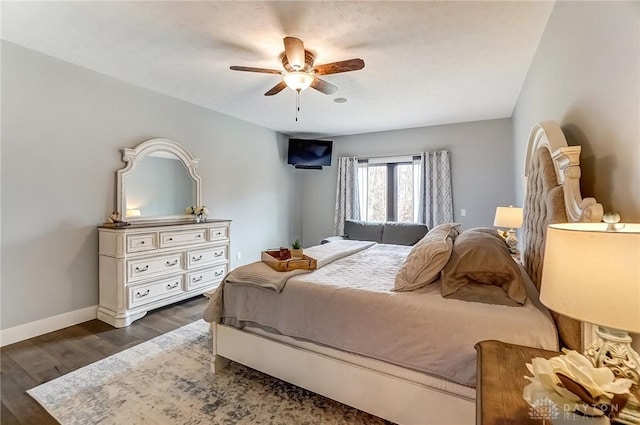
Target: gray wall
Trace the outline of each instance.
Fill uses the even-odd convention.
[[[595,196],[607,211],[615,211],[621,214],[623,221],[636,222],[640,220],[640,2],[557,2],[549,20],[520,96],[513,117],[515,148],[515,174],[517,181],[522,182],[528,135],[533,124],[538,121],[554,120],[561,125],[570,144],[582,146],[582,196]],[[524,185],[519,183],[516,187],[519,203],[523,197]]]
[[[98,304],[97,226],[115,209],[115,172],[123,166],[119,150],[156,137],[169,138],[183,145],[200,160],[198,171],[203,181],[203,203],[209,207],[211,218],[232,219],[231,267],[258,259],[263,248],[287,244],[300,230],[299,211],[290,167],[286,165],[286,138],[274,132],[209,110],[120,81],[3,41],[2,46],[2,146],[1,169],[2,211],[1,325],[3,329]],[[237,251],[242,251],[242,261],[235,260]]]
[[[337,176],[337,156],[374,156],[411,154],[423,151],[447,149],[452,152],[452,184],[453,188],[454,220],[463,224],[463,228],[482,226],[492,226],[496,206],[514,204],[513,164],[512,128],[510,119],[491,120],[345,136],[334,137],[332,166],[319,171],[309,170],[296,170],[302,184],[303,246],[315,245],[323,238],[333,234],[333,222]],[[460,209],[466,209],[467,215],[462,218]]]
[[[515,148],[515,176],[521,181],[529,132],[534,122],[553,119],[561,125],[570,145],[582,145],[582,171],[581,188],[584,196],[594,196],[603,204],[605,211],[617,211],[626,222],[640,222],[640,2],[557,2],[549,20],[520,96],[513,117]],[[634,337],[634,347],[640,352],[640,334]],[[523,198],[524,186],[517,185],[518,200]]]

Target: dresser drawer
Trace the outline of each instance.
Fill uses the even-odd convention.
[[[157,243],[157,233],[146,233],[142,234],[135,234],[127,235],[126,240],[127,243],[126,248],[127,253],[132,253],[153,250],[158,248]]]
[[[209,241],[223,240],[227,239],[229,235],[228,234],[228,227],[226,226],[222,226],[218,227],[213,227],[209,229]]]
[[[178,293],[183,292],[183,275],[180,275],[173,278],[159,281],[149,284],[145,284],[129,287],[129,308],[144,304],[173,295]]]
[[[155,257],[144,259],[129,261],[127,269],[127,281],[136,281],[154,277],[165,274],[181,271],[183,268],[181,253],[176,253],[159,257]]]
[[[227,251],[225,246],[220,246],[201,250],[195,250],[187,252],[187,269],[192,269],[225,261],[227,261]]]
[[[226,264],[204,270],[192,272],[187,274],[187,290],[193,289],[197,287],[203,286],[222,281],[222,280],[226,274],[227,266]]]
[[[207,229],[197,229],[195,230],[164,232],[160,232],[160,247],[162,248],[179,246],[190,245],[197,243],[202,243],[206,242],[206,237]]]

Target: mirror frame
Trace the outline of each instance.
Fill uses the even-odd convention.
[[[126,183],[125,177],[129,176],[134,170],[137,164],[141,162],[144,158],[155,152],[163,151],[167,151],[175,155],[180,159],[187,170],[190,177],[195,181],[196,189],[196,199],[195,206],[202,205],[201,186],[201,178],[197,173],[197,166],[199,159],[192,156],[188,150],[178,143],[168,139],[160,138],[156,138],[142,142],[133,148],[126,148],[122,149],[122,161],[126,163],[124,167],[116,172],[116,210],[122,214],[122,219],[131,222],[171,221],[186,220],[193,220],[193,216],[185,214],[179,215],[140,217],[125,217],[126,195]]]

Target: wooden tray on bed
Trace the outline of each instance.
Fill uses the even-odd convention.
[[[261,260],[275,270],[281,272],[299,269],[310,270],[315,270],[317,267],[317,260],[306,255],[301,258],[288,259],[284,260],[280,259],[280,249],[261,251]]]

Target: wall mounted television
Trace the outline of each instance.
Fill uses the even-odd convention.
[[[288,157],[288,164],[294,165],[296,168],[309,169],[320,169],[324,166],[331,166],[332,145],[332,141],[289,138]]]

